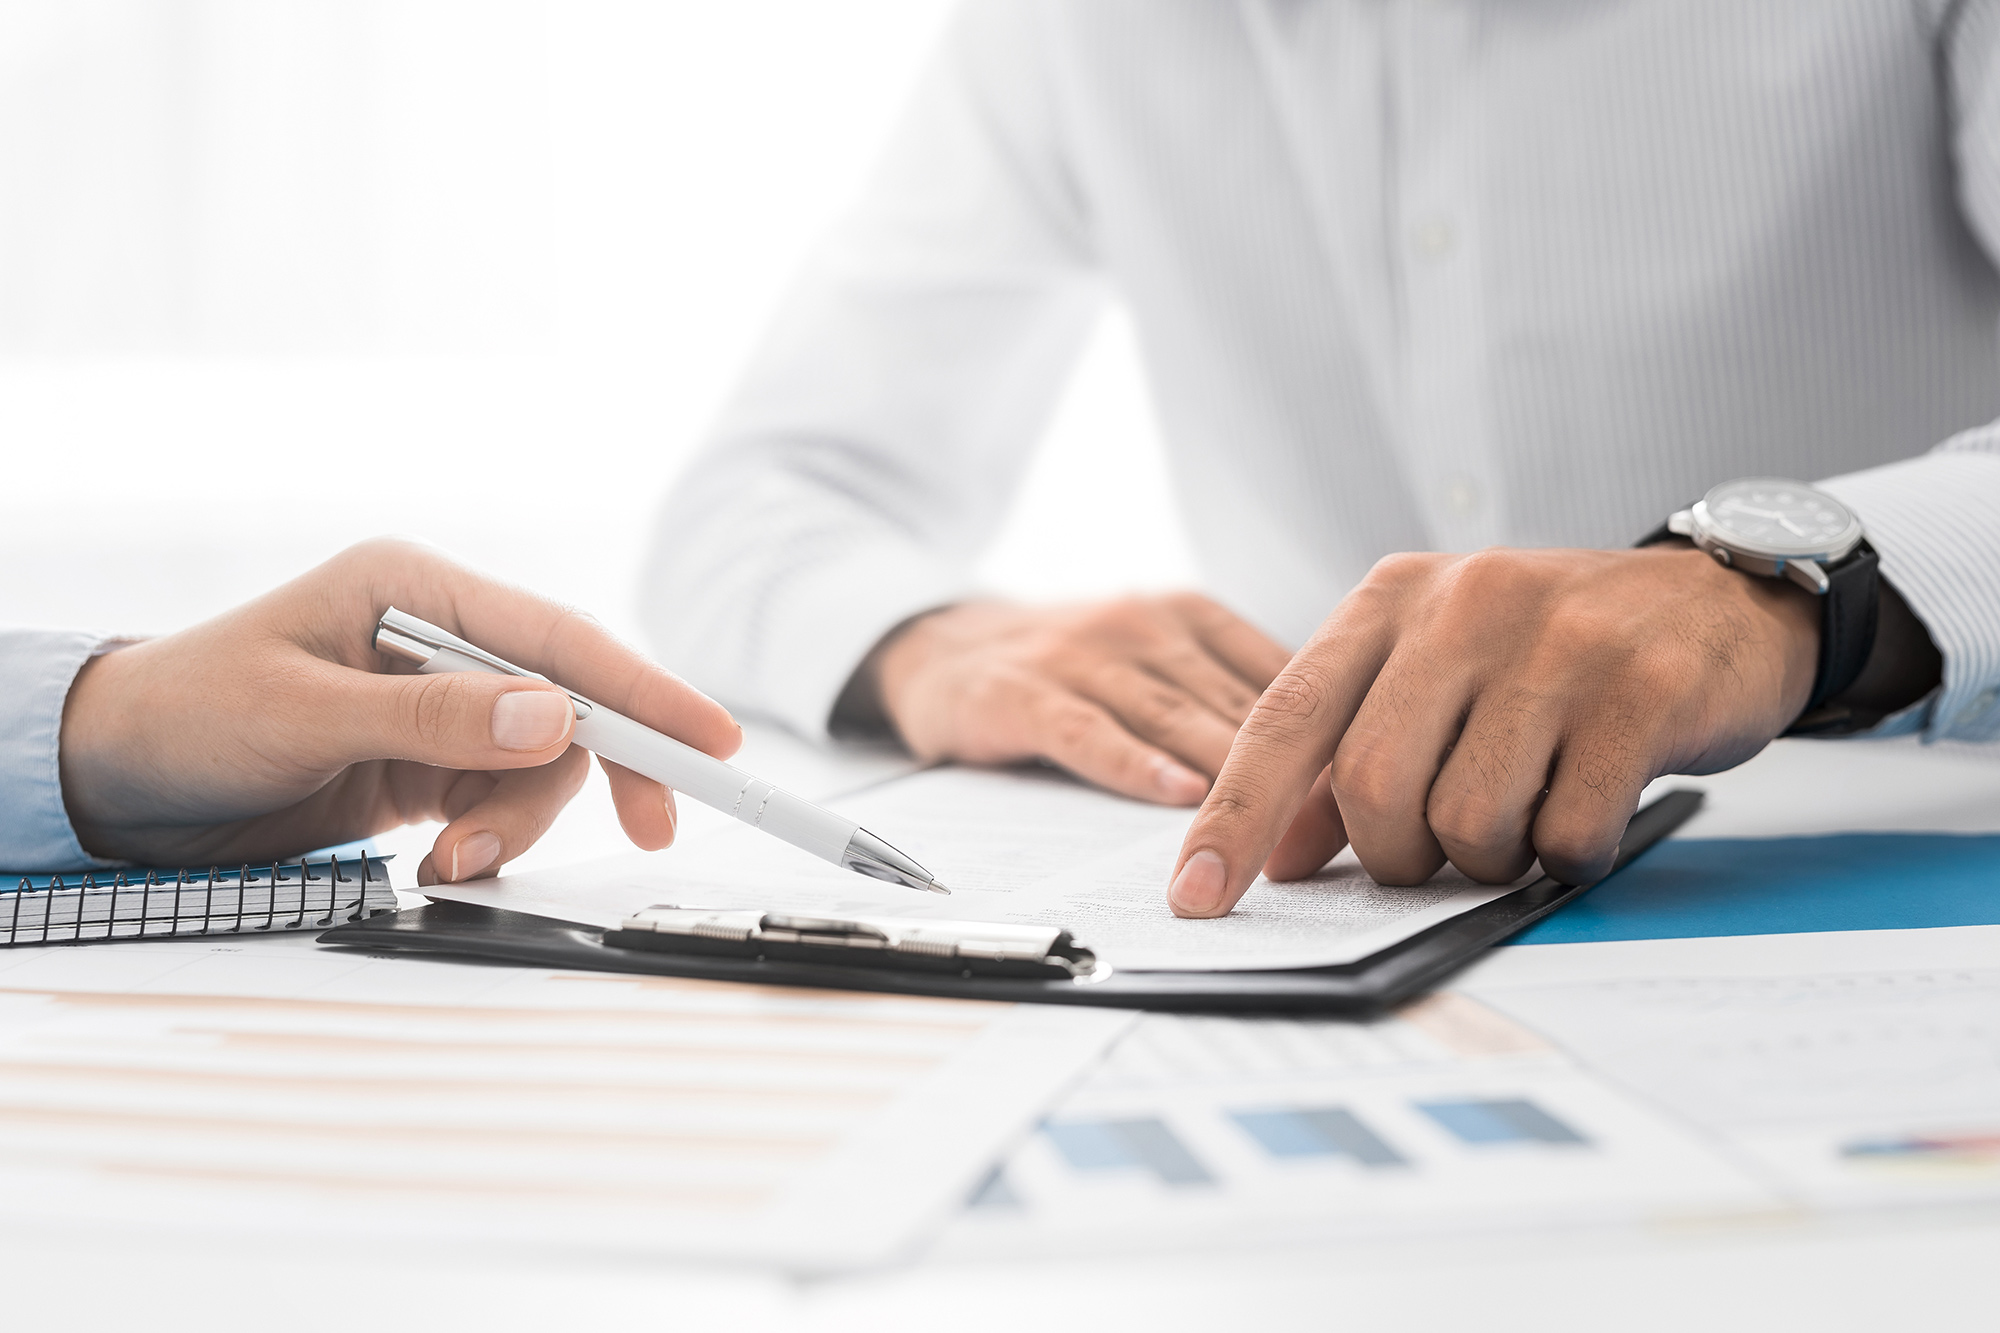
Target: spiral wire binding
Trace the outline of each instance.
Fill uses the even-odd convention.
[[[123,870],[110,872],[110,883],[100,883],[97,872],[83,872],[72,887],[63,875],[50,875],[45,886],[23,875],[10,899],[0,947],[233,934],[320,928],[395,911],[395,907],[368,903],[370,889],[385,892],[391,887],[381,858],[365,857],[272,863],[229,870],[214,866],[192,876],[184,867],[166,882],[156,870],[147,870],[141,883]],[[296,900],[282,890],[296,885]]]

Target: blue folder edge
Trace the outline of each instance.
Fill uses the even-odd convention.
[[[2000,834],[1858,833],[1778,839],[1669,840],[1509,942],[1516,945],[2000,924]]]

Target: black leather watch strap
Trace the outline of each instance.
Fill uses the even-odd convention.
[[[1674,532],[1668,523],[1663,522],[1660,526],[1633,544],[1635,549],[1640,549],[1666,541],[1675,539],[1686,541],[1691,540]]]
[[[1807,713],[1844,692],[1860,676],[1872,652],[1876,638],[1879,609],[1879,562],[1876,552],[1865,541],[1835,565],[1826,570],[1830,586],[1822,599],[1819,665]]]

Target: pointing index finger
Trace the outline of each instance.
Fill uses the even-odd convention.
[[[1320,772],[1326,767],[1387,656],[1392,637],[1387,628],[1349,599],[1276,677],[1240,730],[1222,770],[1186,835],[1169,893],[1169,905],[1179,917],[1207,917],[1225,915],[1244,894],[1293,819]]]

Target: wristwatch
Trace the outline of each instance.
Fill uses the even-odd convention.
[[[1813,723],[1812,712],[1851,686],[1869,659],[1876,635],[1879,590],[1877,553],[1866,542],[1862,522],[1836,498],[1806,483],[1778,478],[1745,478],[1719,484],[1693,505],[1676,513],[1641,546],[1675,535],[1687,538],[1722,565],[1758,577],[1787,578],[1821,598],[1821,636],[1818,669],[1809,703],[1793,732],[1828,730]]]

